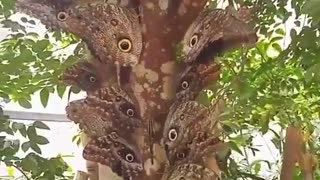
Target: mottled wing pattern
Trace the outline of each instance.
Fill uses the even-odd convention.
[[[214,63],[210,65],[200,64],[195,64],[187,67],[181,76],[176,92],[176,96],[178,100],[185,101],[191,101],[196,99],[196,98],[199,94],[206,86],[212,82],[216,81],[219,77],[220,67],[220,65]]]
[[[17,0],[15,6],[17,11],[39,19],[47,28],[51,30],[66,29],[66,25],[64,22],[58,21],[57,16],[57,15],[60,11],[64,11],[68,6],[69,8],[70,2],[66,1],[66,2],[59,0],[55,1],[51,0]]]
[[[126,66],[131,65],[133,66],[138,63],[142,47],[142,36],[138,16],[134,10],[129,9],[109,4],[97,3],[93,3],[85,6],[81,6],[73,8],[68,12],[61,12],[58,16],[62,15],[69,31],[77,35],[85,41],[93,54],[98,57],[99,60],[104,63],[112,63]]]
[[[73,33],[83,39],[87,44],[92,53],[103,63],[113,63],[126,66],[129,65],[133,66],[137,64],[139,60],[142,47],[142,38],[139,18],[135,10],[111,4],[106,4],[101,2],[87,3],[76,3],[73,1],[66,0],[66,2],[60,0],[56,1],[44,0],[18,0],[16,4],[16,9],[19,11],[40,19],[43,24],[47,25],[48,28],[59,29]]]
[[[104,165],[109,166],[112,170],[114,172],[121,176],[125,179],[129,179],[138,180],[141,178],[141,174],[143,170],[143,161],[141,155],[137,149],[135,144],[118,136],[118,134],[114,132],[107,135],[93,139],[86,145],[83,151],[83,157],[87,160],[98,162]]]
[[[99,66],[99,63],[95,63],[86,61],[81,61],[66,69],[64,73],[62,75],[60,79],[64,84],[72,86],[76,86],[82,90],[89,92],[87,93],[93,92],[103,87],[107,86],[111,84],[118,84],[117,73],[116,67],[112,65],[103,66]]]
[[[87,100],[88,103],[94,106],[98,106],[107,111],[112,110],[113,112],[112,117],[113,115],[114,128],[123,131],[128,134],[129,132],[133,132],[136,128],[141,128],[143,125],[143,123],[139,113],[138,109],[135,104],[125,92],[121,88],[113,86],[115,87],[106,87],[99,90],[93,93],[88,95]]]
[[[190,126],[192,124],[197,121],[205,118],[207,111],[206,107],[200,104],[195,101],[187,101],[189,102],[184,102],[182,103],[176,102],[176,104],[173,104],[170,109],[166,120],[162,137],[164,146],[167,153],[175,153],[175,149],[180,146],[181,141],[185,140],[183,139],[188,139],[189,131],[191,131]]]
[[[250,28],[246,22],[240,20],[229,12],[225,10],[221,9],[216,9],[212,10],[206,10],[201,13],[197,18],[190,26],[186,32],[182,42],[183,47],[182,52],[185,56],[184,61],[188,63],[196,61],[207,61],[215,55],[220,53],[225,50],[228,50],[234,48],[238,48],[244,46],[250,47],[256,43],[257,39],[256,32],[251,28]]]
[[[113,130],[112,125],[112,117],[108,112],[102,111],[99,107],[91,106],[86,103],[85,104],[85,99],[79,99],[81,100],[76,100],[68,103],[67,107],[66,108],[67,117],[71,120],[77,124],[83,129],[84,129],[87,134],[92,137],[94,136],[97,137],[104,136],[106,132],[109,132]]]
[[[206,10],[199,14],[199,15],[195,20],[189,27],[186,32],[182,40],[182,52],[185,57],[184,60],[186,62],[192,62],[196,60],[199,61],[199,56],[201,52],[207,47],[208,47],[210,42],[217,41],[223,37],[223,22],[227,15],[226,11],[222,9],[217,9],[213,10]]]
[[[217,180],[220,178],[214,172],[204,166],[198,164],[190,163],[191,164],[187,163],[186,164],[182,164],[175,167],[170,171],[168,171],[168,174],[166,180]]]

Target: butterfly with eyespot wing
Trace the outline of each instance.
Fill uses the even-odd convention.
[[[69,0],[59,1],[41,0],[18,0],[16,6],[19,12],[20,11],[40,19],[42,23],[46,24],[50,27],[72,33],[78,36],[86,42],[91,52],[103,63],[119,64],[121,66],[136,65],[139,61],[142,48],[142,37],[139,19],[137,12],[133,9],[122,7],[112,4],[107,4],[102,2],[84,3],[80,3]]]
[[[110,134],[100,137],[92,139],[85,147],[83,151],[83,155],[84,159],[91,161],[98,162],[102,164],[111,167],[112,171],[121,176],[126,180],[139,180],[142,178],[143,166],[143,161],[142,156],[138,150],[137,146],[134,142],[129,139],[125,139],[121,137],[115,132],[111,132]]]
[[[214,82],[218,80],[220,71],[220,65],[215,63],[213,63],[209,65],[201,64],[196,64],[189,66],[186,67],[179,80],[178,86],[176,90],[176,97],[177,99],[175,101],[180,103],[181,101],[179,100],[186,101],[191,101],[196,99],[200,92],[205,87],[212,82]]]
[[[142,47],[142,37],[141,30],[137,13],[134,10],[117,6],[111,4],[95,3],[90,3],[85,6],[80,6],[73,8],[66,12],[64,11],[60,12],[57,16],[59,20],[67,24],[68,31],[77,35],[86,42],[93,55],[94,55],[103,63],[107,63],[116,64],[122,66],[135,66],[139,60]]]
[[[189,27],[184,36],[181,42],[182,46],[183,61],[187,63],[195,62],[199,62],[203,63],[213,58],[212,57],[224,51],[236,48],[245,47],[250,47],[254,46],[258,38],[255,31],[248,24],[247,19],[243,20],[239,18],[246,16],[242,13],[246,11],[241,11],[242,15],[236,16],[227,10],[219,9],[204,9],[195,20]],[[251,13],[248,10],[247,13]]]
[[[177,160],[176,156],[180,160],[185,158],[188,154],[191,148],[187,146],[193,143],[193,141],[199,132],[208,133],[212,133],[216,134],[219,132],[218,121],[218,117],[221,112],[224,105],[222,100],[218,100],[218,101],[208,107],[205,106],[195,101],[189,101],[175,104],[171,106],[165,123],[162,140],[170,164],[173,164]],[[184,155],[180,157],[180,159],[178,155],[182,153]]]
[[[115,86],[105,87],[98,90],[88,95],[86,99],[86,103],[91,104],[89,105],[101,107],[102,110],[107,111],[111,111],[112,109],[113,114],[111,114],[113,118],[111,119],[115,122],[114,125],[115,128],[124,131],[128,134],[131,134],[127,132],[134,132],[138,128],[142,128],[143,124],[142,119],[140,115],[139,108],[135,106],[139,103],[135,103],[131,97],[123,90],[119,87]]]
[[[97,62],[80,60],[79,62],[70,67],[65,70],[60,78],[60,82],[61,80],[65,85],[74,86],[75,86],[85,91],[89,94],[102,88],[103,87],[112,85],[117,86],[119,85],[119,78],[117,75],[117,70],[116,66],[109,64],[111,65],[105,66],[101,66],[101,64]]]
[[[66,108],[67,117],[71,120],[77,124],[79,124],[80,128],[85,130],[84,131],[91,137],[99,137],[103,136],[108,132],[114,131],[113,124],[111,113],[106,112],[101,110],[100,108],[96,106],[92,106],[86,103],[85,104],[85,99],[78,99],[80,100],[76,100],[69,102]]]

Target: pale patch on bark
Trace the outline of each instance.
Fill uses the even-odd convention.
[[[142,28],[141,29],[143,34],[146,34],[147,30],[147,28],[145,24],[142,24]]]
[[[163,77],[163,88],[162,86],[163,92],[160,93],[160,97],[165,100],[169,100],[173,98],[175,90],[174,84],[173,80],[171,76],[165,76],[167,77]]]
[[[170,75],[174,74],[175,70],[175,63],[174,61],[171,61],[167,62],[161,65],[160,70],[161,68],[161,72],[163,72],[165,74],[172,74]]]
[[[191,4],[193,7],[198,7],[200,5],[198,3],[194,2]]]
[[[127,6],[129,4],[129,0],[121,0],[120,2],[120,6]]]
[[[151,159],[147,159],[144,164],[144,167],[146,167],[145,171],[148,176],[152,174],[153,172],[157,172],[161,167],[161,163],[162,164],[164,163],[166,159],[166,155],[164,149],[158,144],[154,144],[153,149],[155,153],[154,155],[156,155],[153,160],[154,160],[153,164],[151,163]]]
[[[150,88],[149,84],[145,83],[143,84],[143,88],[147,89]]]
[[[134,92],[135,97],[136,97],[141,108],[140,107],[140,112],[143,117],[145,113],[145,111],[146,103],[144,99],[144,98],[141,97],[141,94],[144,90],[143,86],[136,82],[135,82],[133,86]]]
[[[159,74],[155,71],[150,70],[152,69],[146,69],[145,66],[145,62],[142,62],[136,66],[135,67],[133,70],[133,71],[139,79],[140,78],[146,78],[146,79],[150,84],[158,81],[159,79]]]
[[[119,180],[123,180],[123,178],[118,176],[117,174],[113,173],[111,169],[107,166],[99,164],[99,179],[103,180],[101,179],[107,180],[105,179]]]
[[[167,10],[169,2],[167,1],[169,0],[159,0],[159,5],[160,9],[164,11]]]
[[[153,10],[155,7],[155,5],[151,2],[147,2],[145,5],[147,8]]]
[[[181,3],[181,4],[178,9],[178,14],[179,16],[183,16],[185,13],[186,15],[187,9],[185,5],[187,3]]]

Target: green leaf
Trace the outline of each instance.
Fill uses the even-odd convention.
[[[62,85],[57,85],[56,87],[58,95],[62,100],[64,94],[66,90],[66,86]]]
[[[25,17],[21,17],[21,21],[25,23],[29,20]]]
[[[319,21],[320,19],[320,11],[319,7],[320,5],[320,1],[318,0],[307,0],[303,6],[302,5],[301,11],[302,13],[310,15],[312,17],[313,17],[314,22],[315,21]]]
[[[278,53],[281,53],[282,51],[282,47],[277,43],[273,43],[272,46]]]
[[[42,154],[42,152],[39,146],[35,143],[31,142],[31,149],[38,153],[38,154]]]
[[[34,141],[36,143],[42,145],[44,145],[49,143],[48,139],[43,136],[37,136]]]
[[[50,129],[46,124],[41,121],[35,121],[33,124],[33,126],[39,129],[43,129],[50,130]]]
[[[29,141],[34,141],[34,140],[37,136],[37,134],[35,128],[33,126],[29,126],[31,127],[28,127],[27,132],[28,138],[31,140]]]
[[[27,132],[26,127],[19,129],[20,134],[24,137],[27,137]]]
[[[260,172],[261,168],[261,164],[260,163],[256,163],[254,167],[255,174],[258,174]]]
[[[24,142],[21,147],[24,152],[25,152],[30,148],[31,144],[30,142]]]
[[[40,99],[43,106],[44,107],[46,107],[48,103],[49,96],[49,92],[47,88],[43,88],[40,92]]]
[[[32,106],[30,102],[28,100],[24,99],[19,99],[18,101],[19,105],[27,109],[28,109],[32,108]]]
[[[37,170],[38,163],[36,159],[33,155],[29,154],[23,159],[22,158],[21,165],[23,170],[29,172],[36,172]]]
[[[275,32],[280,35],[285,36],[285,32],[284,29],[280,28],[278,28],[278,30],[277,28]]]
[[[3,9],[9,10],[14,8],[15,2],[15,0],[1,0],[1,4],[2,4],[4,8]]]
[[[45,50],[50,44],[50,41],[46,39],[42,39],[44,40],[37,41],[34,46],[32,46],[33,51],[37,52],[41,52]]]
[[[12,125],[12,127],[18,130],[26,127],[25,126],[23,123],[13,122]]]

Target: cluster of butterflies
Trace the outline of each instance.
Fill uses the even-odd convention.
[[[147,129],[139,112],[139,105],[134,96],[125,91],[121,79],[120,68],[134,66],[139,62],[143,42],[142,38],[141,25],[137,9],[131,8],[131,4],[124,4],[131,1],[122,1],[118,4],[111,4],[102,2],[75,4],[73,0],[17,0],[16,4],[17,10],[37,18],[50,29],[61,29],[79,36],[87,45],[93,56],[87,56],[65,71],[60,80],[67,85],[75,86],[87,92],[86,98],[70,102],[66,108],[68,118],[78,124],[89,135],[91,140],[84,148],[83,157],[88,160],[98,162],[111,168],[113,172],[126,179],[144,179],[144,160],[142,156],[141,147],[133,134],[138,133]],[[254,45],[257,40],[256,33],[248,26],[249,14],[246,8],[235,13],[227,10],[219,9],[210,10],[204,9],[190,26],[181,41],[183,57],[183,63],[187,66],[179,78],[179,84],[176,90],[176,96],[169,110],[165,124],[161,143],[166,153],[168,161],[163,179],[177,180],[190,179],[216,179],[220,177],[220,172],[212,166],[211,157],[220,150],[226,148],[226,144],[219,137],[218,115],[221,111],[220,101],[213,104],[208,107],[197,102],[196,98],[203,89],[218,76],[220,67],[212,61],[213,57],[228,49]]]

